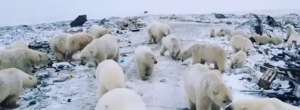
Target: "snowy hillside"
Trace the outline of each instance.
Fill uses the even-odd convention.
[[[297,2],[300,2],[295,0],[288,0],[285,2],[291,2],[288,7],[284,7],[282,1],[276,0],[266,0],[259,3],[252,1],[228,0],[227,6],[221,6],[225,1],[197,2],[196,0],[178,1],[172,1],[171,5],[164,6],[172,0],[153,0],[147,4],[142,1],[135,0],[119,1],[115,0],[105,1],[88,0],[84,2],[80,0],[65,1],[57,0],[48,1],[28,0],[24,2],[20,0],[8,1],[0,0],[0,26],[0,46],[7,45],[17,40],[23,40],[28,42],[32,45],[45,45],[40,50],[47,53],[54,60],[53,54],[48,47],[48,39],[61,32],[76,32],[87,31],[91,25],[95,24],[102,25],[112,30],[114,35],[118,36],[122,40],[120,44],[122,60],[125,62],[120,62],[126,75],[127,87],[140,94],[147,106],[148,110],[176,110],[188,107],[187,100],[183,85],[184,70],[189,66],[190,60],[183,62],[172,60],[167,53],[165,56],[159,56],[160,46],[156,44],[146,44],[147,35],[146,26],[155,19],[169,24],[172,29],[172,33],[179,37],[185,48],[195,43],[201,42],[206,43],[214,43],[220,45],[229,53],[232,51],[229,41],[224,37],[210,38],[208,36],[210,29],[218,30],[222,28],[228,28],[232,29],[237,28],[245,30],[250,36],[253,32],[252,26],[253,20],[253,15],[246,14],[255,7],[255,10],[278,10],[276,11],[255,11],[255,13],[271,15],[285,26],[287,25],[286,21],[293,22],[298,25],[300,21],[299,15],[293,15],[289,13],[300,14],[300,11],[295,11]],[[21,98],[18,102],[22,106],[14,110],[94,110],[96,103],[96,89],[94,83],[94,69],[86,66],[79,65],[79,59],[76,54],[73,58],[76,60],[70,63],[65,62],[55,63],[52,68],[38,67],[35,74],[40,81],[37,89],[27,89],[22,93]],[[286,45],[265,45],[261,46],[255,45],[257,48],[252,50],[252,54],[247,60],[247,68],[232,70],[228,70],[223,76],[226,84],[232,89],[234,100],[253,98],[257,98],[261,96],[240,92],[240,90],[258,90],[256,82],[262,74],[258,69],[257,65],[267,62],[278,65],[283,65],[283,62],[276,63],[270,60],[272,55],[279,53],[284,50],[277,49]],[[156,67],[153,75],[149,81],[141,81],[138,77],[137,73],[131,58],[134,50],[138,45],[148,45],[155,53],[158,59],[158,63]],[[87,14],[88,20],[82,27],[72,28],[68,24],[80,14]],[[268,34],[275,36],[284,37],[285,31],[265,25],[264,26]],[[239,15],[225,14],[226,19],[216,19],[212,12],[237,13],[236,9],[240,9]],[[284,90],[290,86],[287,81],[275,80],[275,84],[280,85]],[[119,16],[123,17],[137,15],[139,16],[122,18],[113,16]],[[119,28],[125,24],[129,25],[124,29]],[[187,9],[181,5],[186,2]],[[265,15],[259,15],[264,21]],[[268,49],[270,54],[262,52]],[[149,15],[143,14],[144,11],[148,11]],[[194,13],[210,13],[208,14],[192,14]],[[138,30],[136,33],[130,30]],[[233,8],[232,4],[238,6]],[[164,14],[162,15],[151,15],[153,14]],[[214,4],[218,2],[219,6]],[[106,17],[105,21],[102,17]],[[272,31],[268,31],[269,27]]]

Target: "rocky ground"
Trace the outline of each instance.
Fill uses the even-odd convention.
[[[89,19],[82,27],[70,28],[68,24],[72,21],[65,21],[47,24],[27,25],[23,25],[11,27],[0,27],[0,45],[6,45],[16,40],[24,40],[30,42],[30,47],[47,53],[54,58],[52,53],[49,49],[48,42],[49,38],[58,33],[63,32],[67,32],[71,33],[83,31],[87,31],[92,24],[102,25],[113,30],[113,34],[122,39],[120,44],[122,60],[121,65],[125,72],[127,80],[127,87],[135,91],[141,95],[149,110],[175,110],[182,109],[187,107],[187,101],[183,85],[183,78],[184,72],[189,64],[190,60],[183,62],[172,60],[167,53],[164,57],[159,55],[160,46],[156,44],[146,44],[147,34],[145,27],[153,20],[158,20],[167,23],[171,26],[173,33],[180,38],[185,48],[197,42],[214,43],[221,45],[226,51],[231,52],[229,41],[225,37],[211,38],[208,36],[210,29],[214,29],[218,30],[223,27],[233,29],[243,29],[250,35],[255,32],[254,26],[261,25],[264,33],[273,36],[285,37],[285,25],[292,24],[297,28],[300,20],[299,15],[295,14],[282,15],[274,18],[277,22],[270,25],[267,19],[267,15],[256,15],[260,18],[261,22],[251,14],[237,16],[232,14],[228,15],[223,15],[208,14],[206,15],[162,15],[121,18],[114,17],[106,19],[98,20]],[[21,107],[16,110],[72,110],[93,110],[97,102],[95,93],[94,76],[94,69],[79,65],[77,55],[74,56],[75,61],[69,63],[63,62],[54,64],[52,68],[37,67],[35,74],[41,82],[37,89],[26,89],[22,94],[20,101]],[[226,84],[233,90],[234,100],[249,98],[256,98],[262,96],[246,94],[239,90],[259,90],[256,82],[262,74],[256,66],[266,62],[270,62],[277,65],[284,65],[284,62],[275,62],[270,60],[271,56],[285,50],[277,49],[286,45],[272,46],[274,45],[268,45],[259,46],[255,45],[256,48],[252,50],[252,55],[248,57],[247,68],[231,70],[228,70],[224,77]],[[156,67],[153,75],[149,81],[141,81],[138,77],[135,68],[131,59],[134,49],[140,45],[148,45],[155,53],[159,62]],[[288,81],[275,80],[273,85],[280,85],[280,88],[289,88]]]

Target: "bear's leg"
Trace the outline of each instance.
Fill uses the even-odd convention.
[[[112,59],[119,64],[119,59],[120,55],[119,50],[118,50],[115,57]]]
[[[198,59],[196,56],[192,56],[192,65],[197,64],[195,63],[200,63],[201,62],[201,58],[198,57]]]
[[[107,56],[101,55],[97,55],[97,58],[96,56],[95,60],[97,63],[96,62],[96,66],[97,68],[98,64],[107,59]]]
[[[56,55],[56,60],[59,62],[64,60],[64,54],[63,54],[59,52],[54,52],[55,57]]]
[[[161,36],[157,38],[157,42],[160,46],[162,43],[162,37]]]
[[[213,102],[212,102],[211,106],[211,110],[220,110],[221,109],[218,105]]]
[[[210,104],[210,99],[206,98],[202,99],[204,98],[198,98],[197,96],[196,103],[196,110],[209,110],[211,103]]]
[[[145,65],[141,64],[143,65],[139,64],[137,64],[137,71],[139,75],[139,77],[143,80],[147,80],[147,78],[145,74],[146,74],[146,70]]]
[[[196,106],[195,103],[194,103],[189,99],[188,99],[190,107],[190,110],[196,110]]]
[[[225,64],[226,62],[222,60],[217,61],[214,65],[216,70],[217,68],[221,73],[225,72]]]
[[[153,36],[149,34],[148,44],[152,44],[153,42]]]
[[[146,68],[146,72],[145,76],[151,76],[153,73],[154,68],[149,66]]]
[[[156,37],[152,37],[152,40],[154,44],[157,44],[157,38]]]
[[[164,54],[167,50],[165,46],[163,44],[161,47],[160,55],[163,56],[164,56]],[[170,54],[171,56],[171,53]]]
[[[17,100],[19,99],[19,95],[12,95],[14,96],[10,96],[5,99],[1,104],[1,106],[6,107],[4,108],[14,109],[19,107],[19,104],[17,104]]]
[[[175,59],[177,60],[179,55],[181,51],[179,50],[175,55]]]

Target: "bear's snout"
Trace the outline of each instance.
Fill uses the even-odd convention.
[[[157,61],[155,59],[154,64],[157,64]]]
[[[37,88],[37,85],[36,85],[34,86],[33,87],[33,88]]]
[[[51,66],[52,68],[53,62],[51,59],[50,62],[49,61],[48,66]]]
[[[81,65],[85,65],[86,64],[84,60],[81,60],[80,63]]]

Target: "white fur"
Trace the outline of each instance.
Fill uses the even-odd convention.
[[[240,30],[233,30],[222,28],[224,29],[220,29],[220,31],[218,33],[219,36],[222,36],[227,35],[229,41],[230,40],[231,40],[232,37],[236,35],[240,35],[244,37],[248,37],[248,36],[244,31]]]
[[[287,28],[287,34],[286,35],[287,43],[292,43],[292,41],[296,41],[296,42],[298,46],[300,44],[299,33],[295,31],[294,27],[292,25],[288,25]]]
[[[280,99],[274,98],[261,98],[259,99],[245,99],[236,101],[229,105],[225,110],[300,110],[300,108],[286,103],[279,100]]]
[[[119,64],[113,60],[105,60],[98,64],[95,75],[96,75],[96,79],[98,88],[97,90],[98,94],[98,100],[104,94],[109,91],[116,88],[124,88],[125,86],[125,76],[123,71]]]
[[[214,29],[211,29],[209,37],[213,38],[216,37],[216,33]]]
[[[175,60],[177,60],[177,58],[182,48],[180,40],[174,35],[171,34],[167,36],[162,39],[162,45],[160,55],[162,55],[163,56],[166,51],[168,51],[171,57]]]
[[[95,38],[99,38],[106,34],[109,34],[110,32],[110,30],[105,28],[106,27],[96,25],[92,25],[89,30],[90,32],[94,37]]]
[[[147,110],[146,106],[142,99],[138,94],[133,91],[126,88],[117,88],[108,92],[101,97],[98,101],[96,106],[94,110]]]
[[[112,59],[117,62],[119,62],[119,56],[120,58],[119,49],[118,38],[115,36],[108,34],[105,35],[100,38],[96,39],[95,39],[90,43],[82,50],[80,54],[81,56],[81,64],[84,65],[88,62],[86,61],[93,60],[96,64],[96,65],[107,59]]]
[[[26,73],[16,68],[8,68],[0,71],[0,102],[1,104],[5,104],[5,106],[15,108],[19,106],[20,105],[16,103],[19,99],[21,97],[19,97],[24,88],[36,88],[37,80],[37,78]]]
[[[208,68],[201,64],[195,64],[188,68],[185,72],[185,77],[184,79],[186,91],[188,98],[190,106],[190,109],[195,109],[196,106],[196,110],[209,110],[210,106],[211,107],[215,108],[213,110],[221,109],[220,108],[220,107],[224,108],[226,106],[230,103],[232,102],[232,96],[230,91],[228,87],[223,83],[221,73],[217,70],[209,70]]]
[[[230,67],[231,69],[232,67],[232,69],[244,67],[247,61],[247,56],[245,52],[241,50],[239,51],[236,53],[235,52],[231,58]]]
[[[155,56],[153,51],[147,46],[138,46],[135,50],[134,52],[133,59],[135,63],[137,71],[137,72],[139,76],[142,80],[147,80],[149,76],[151,76],[153,73],[156,62],[157,64],[156,56]]]
[[[162,38],[170,34],[171,34],[171,30],[170,26],[164,23],[158,22],[159,21],[154,21],[149,25],[148,29],[148,33],[149,37],[148,43],[157,43],[162,44]]]
[[[284,43],[284,39],[280,37],[271,37],[271,44],[278,45]]]
[[[234,35],[230,41],[231,45],[232,45],[233,53],[235,53],[239,51],[239,50],[243,50],[247,55],[250,55],[251,50],[253,49],[253,45],[251,41],[247,38],[244,37],[240,35],[235,35],[235,37]]]

